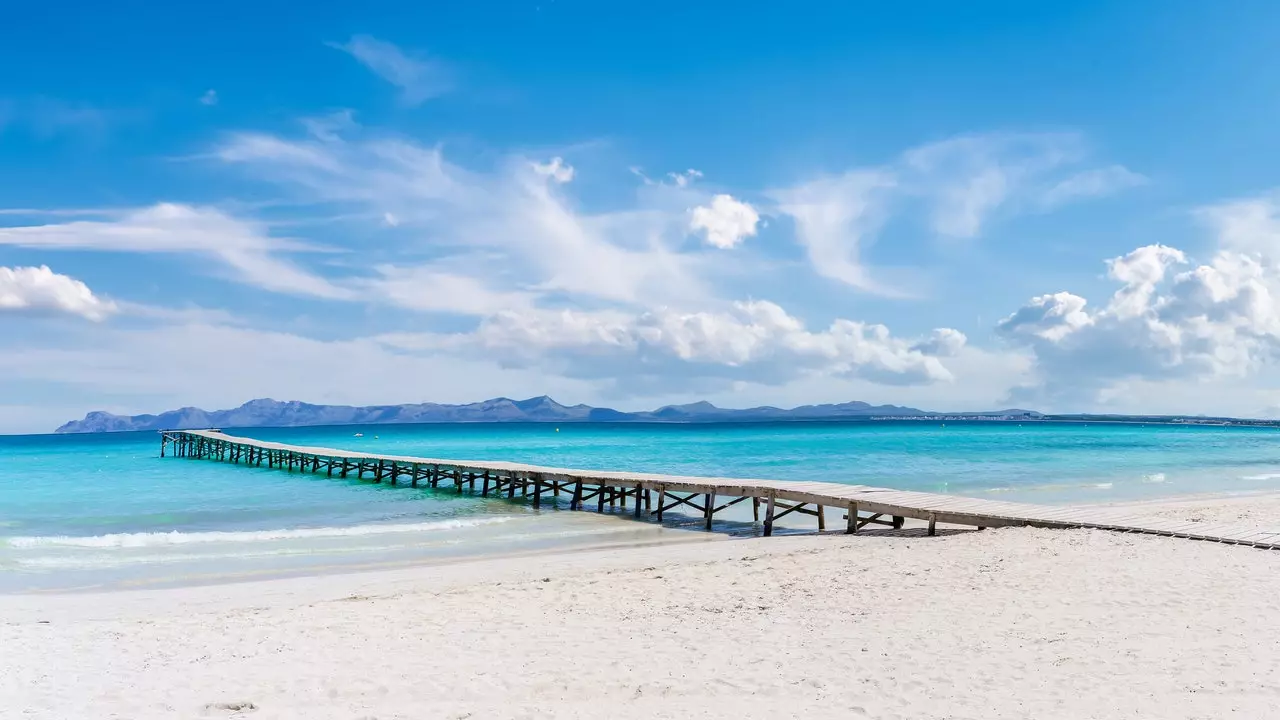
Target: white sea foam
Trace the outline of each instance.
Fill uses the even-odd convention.
[[[343,527],[328,527],[251,531],[171,532],[110,534],[97,536],[21,536],[0,540],[0,544],[15,548],[66,547],[91,548],[132,548],[213,543],[236,543],[304,539],[315,539],[442,531],[461,529],[505,522],[513,518],[506,516],[495,516],[406,524],[378,524]]]
[[[1143,475],[1142,482],[1152,484],[1163,483],[1167,481],[1167,476],[1163,473],[1152,473],[1152,474]]]
[[[1240,479],[1252,481],[1263,481],[1276,479],[1280,479],[1280,473],[1265,473],[1261,474],[1245,476]]]

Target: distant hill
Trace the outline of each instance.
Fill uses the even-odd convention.
[[[78,433],[223,427],[286,427],[355,424],[496,422],[684,422],[798,420],[885,417],[917,418],[932,417],[940,414],[896,405],[872,405],[858,401],[836,404],[810,405],[787,409],[766,406],[746,409],[725,409],[706,402],[667,406],[647,412],[626,412],[583,405],[565,406],[546,396],[522,400],[497,398],[475,403],[456,405],[429,403],[362,407],[312,404],[294,401],[285,402],[268,399],[252,400],[235,409],[210,411],[189,407],[152,415],[121,416],[101,411],[89,412],[83,420],[69,422],[58,428],[56,433]],[[965,413],[973,418],[1012,415],[1038,417],[1038,412],[1012,410],[987,413]]]

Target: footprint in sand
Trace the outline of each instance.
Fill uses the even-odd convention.
[[[218,702],[205,704],[204,709],[207,715],[211,711],[223,713],[243,713],[252,712],[258,709],[254,703],[246,701],[240,702]]]

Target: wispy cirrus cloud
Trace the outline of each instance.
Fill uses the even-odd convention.
[[[1142,176],[1119,165],[1082,169],[1090,157],[1083,139],[1075,133],[995,133],[964,135],[911,148],[885,164],[851,169],[843,173],[823,176],[769,191],[776,212],[794,220],[797,240],[805,249],[816,273],[870,293],[891,297],[915,297],[917,289],[886,280],[895,273],[869,264],[863,255],[887,225],[926,217],[925,231],[937,237],[963,239],[978,238],[994,220],[1019,213],[1040,212],[1071,202],[1103,196],[1142,183]]]
[[[42,96],[27,98],[0,99],[0,132],[10,129],[20,129],[39,139],[44,140],[67,134],[95,137],[104,134],[114,122],[126,118],[129,113],[105,109],[85,102],[76,102]]]
[[[217,209],[161,202],[154,206],[118,212],[98,219],[20,226],[0,227],[0,245],[63,251],[80,250],[139,253],[186,253],[203,255],[218,261],[233,279],[270,291],[332,299],[349,298],[352,292],[300,267],[282,255],[292,252],[316,250],[312,245],[273,236],[261,224],[233,217]]]
[[[402,138],[379,136],[349,138],[328,125],[322,133],[296,139],[251,133],[231,136],[215,150],[214,157],[277,184],[283,192],[364,212],[373,224],[394,227],[402,255],[433,255],[434,260],[413,266],[398,261],[387,279],[417,273],[470,274],[472,287],[521,288],[544,297],[564,296],[581,301],[629,304],[706,298],[708,292],[698,270],[700,257],[678,251],[687,232],[684,207],[654,206],[611,212],[586,212],[577,207],[571,192],[576,170],[561,157],[535,161],[515,154],[488,171],[470,170],[448,160],[440,146],[425,146]],[[702,196],[690,195],[682,203],[685,208]]]
[[[768,192],[778,213],[790,217],[794,223],[796,240],[805,250],[813,269],[817,274],[868,292],[893,297],[907,294],[901,289],[881,282],[876,271],[865,264],[861,254],[888,217],[887,196],[897,188],[898,181],[890,171],[872,169],[851,171],[841,175],[817,178],[792,187]]]
[[[439,60],[411,56],[395,45],[367,35],[354,35],[345,43],[326,43],[331,47],[347,53],[380,77],[400,89],[402,103],[409,105],[417,105],[429,99],[445,94],[453,89],[453,72],[447,64]]]
[[[1087,170],[1070,176],[1055,184],[1043,193],[1042,201],[1046,207],[1053,208],[1072,201],[1109,196],[1124,190],[1141,186],[1149,182],[1148,178],[1121,165],[1112,165],[1106,167]]]

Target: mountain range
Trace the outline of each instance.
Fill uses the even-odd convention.
[[[81,420],[69,422],[56,429],[56,433],[76,433],[208,428],[259,427],[281,427],[407,423],[515,422],[727,422],[798,420],[820,420],[879,417],[933,417],[941,414],[912,408],[890,405],[873,405],[857,401],[835,404],[807,405],[789,409],[764,406],[746,409],[725,409],[704,401],[681,405],[668,405],[653,411],[626,412],[583,405],[565,406],[546,396],[521,400],[499,398],[459,405],[430,403],[370,406],[317,405],[295,401],[252,400],[234,409],[211,411],[190,407],[154,414],[123,416],[101,411],[90,412]],[[1022,410],[1008,410],[985,413],[947,414],[947,417],[1039,417],[1039,413]]]

